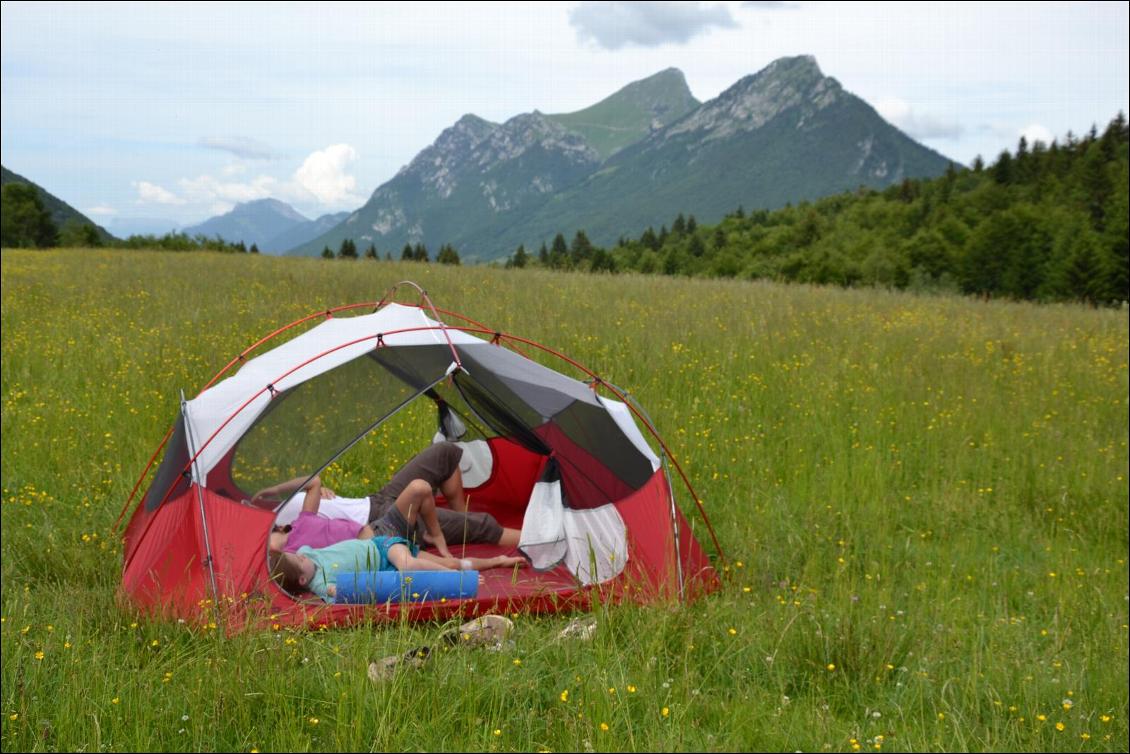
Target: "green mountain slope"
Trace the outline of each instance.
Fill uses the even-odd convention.
[[[682,72],[675,68],[669,68],[645,79],[630,84],[593,106],[571,113],[548,115],[551,119],[582,135],[604,159],[662,127],[682,117],[700,104],[692,95]]]
[[[0,185],[16,182],[28,184],[36,188],[45,207],[48,211],[57,228],[61,230],[68,222],[74,222],[80,224],[88,224],[94,226],[103,244],[111,241],[115,238],[99,225],[65,202],[28,179],[5,168],[0,165]]]

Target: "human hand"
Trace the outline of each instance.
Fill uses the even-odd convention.
[[[336,497],[336,493],[331,489],[327,487],[321,487],[321,499],[325,500],[328,499],[332,499]]]

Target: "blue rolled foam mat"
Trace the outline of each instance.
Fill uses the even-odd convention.
[[[476,570],[459,571],[378,571],[342,572],[337,575],[335,603],[421,602],[430,600],[467,598],[477,596],[480,573]]]

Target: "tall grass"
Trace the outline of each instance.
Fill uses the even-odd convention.
[[[515,270],[215,255],[64,250],[2,253],[2,742],[4,750],[1127,750],[1128,313],[886,293],[636,276],[598,277]],[[228,637],[213,627],[161,622],[136,615],[116,597],[122,555],[111,527],[137,475],[172,419],[181,388],[191,397],[224,363],[259,336],[310,311],[378,297],[406,277],[423,284],[437,304],[559,349],[635,394],[692,477],[729,558],[722,592],[684,607],[600,606],[592,642],[555,640],[568,617],[517,616],[513,643],[500,652],[453,650],[380,686],[366,678],[367,661],[435,641],[445,626],[396,624],[323,632],[268,631]],[[328,471],[335,489],[360,494],[379,484],[430,435],[431,414],[409,412]]]

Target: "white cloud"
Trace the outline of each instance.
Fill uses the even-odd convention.
[[[600,47],[613,50],[629,45],[654,47],[669,43],[684,44],[694,37],[707,32],[713,27],[733,28],[737,25],[726,6],[719,4],[709,5],[699,2],[583,2],[569,12],[569,20],[581,40],[590,40]]]
[[[144,181],[135,182],[141,201],[163,204],[190,205],[194,211],[212,216],[228,213],[238,204],[272,197],[296,205],[317,205],[319,209],[339,209],[359,206],[363,200],[355,194],[357,179],[347,171],[359,155],[351,145],[342,143],[312,152],[288,179],[266,174],[246,176],[248,166],[238,161],[219,168],[219,175],[205,174],[179,180],[177,194],[155,184]]]
[[[1055,137],[1050,130],[1041,124],[1033,123],[1020,130],[1019,135],[1025,138],[1031,147],[1036,141],[1040,141],[1049,146]]]
[[[348,144],[343,143],[330,146],[310,154],[294,174],[293,181],[315,197],[321,205],[340,205],[346,203],[356,203],[361,200],[354,193],[356,178],[346,172],[348,165],[358,158],[356,150]]]
[[[84,213],[89,215],[109,217],[117,214],[117,210],[112,207],[103,205],[91,207],[85,209]]]
[[[922,140],[935,139],[958,139],[964,134],[964,128],[957,121],[944,118],[931,113],[923,113],[901,98],[895,97],[883,97],[876,103],[875,108],[883,118],[895,125],[911,137]]]
[[[133,184],[136,188],[138,192],[138,201],[141,203],[153,203],[169,205],[184,205],[186,201],[161,186],[145,181],[138,181]]]
[[[277,193],[279,182],[273,176],[261,175],[247,182],[224,181],[209,175],[202,175],[192,179],[180,179],[179,184],[185,196],[193,203],[213,203],[218,201],[230,204],[246,202],[270,197]]]

